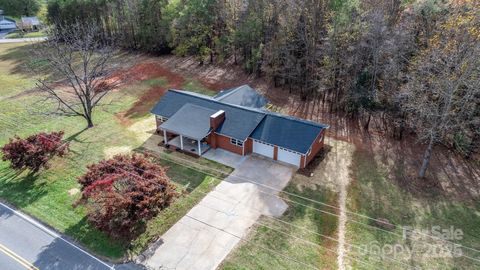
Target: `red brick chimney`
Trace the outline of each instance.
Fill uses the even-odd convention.
[[[213,129],[211,130],[216,130],[225,119],[225,112],[222,110],[217,111],[217,112],[210,116],[210,127]]]
[[[216,135],[214,132],[223,122],[225,119],[225,112],[222,110],[217,111],[217,112],[210,116],[210,126],[212,129],[212,131],[209,137],[209,143],[212,148],[216,148]]]

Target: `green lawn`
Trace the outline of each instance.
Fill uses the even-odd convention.
[[[19,31],[15,31],[10,33],[5,36],[6,39],[27,38],[31,38],[44,37],[46,36],[46,33],[44,31],[26,32],[26,33]]]
[[[213,96],[219,92],[217,92],[210,89],[209,89],[203,85],[200,81],[193,79],[188,79],[183,83],[182,88],[183,90],[187,90],[196,92],[202,94],[210,96]]]
[[[336,248],[335,242],[330,241],[327,237],[335,237],[337,225],[336,217],[323,214],[312,208],[319,208],[319,206],[311,202],[292,195],[285,195],[289,208],[280,220],[266,217],[261,218],[248,237],[248,242],[241,242],[240,247],[231,254],[223,264],[221,268],[226,270],[255,269],[310,269],[299,262],[309,265],[317,265],[327,267],[335,264],[335,254],[328,250]],[[296,175],[285,190],[290,193],[329,203],[335,203],[336,194],[327,190],[304,188],[300,190],[297,186],[301,181],[302,175]],[[326,249],[307,243],[301,239],[326,247]]]
[[[204,196],[204,192],[211,190],[220,180],[209,175],[176,163],[163,160],[157,161],[168,168],[167,173],[181,190],[188,183],[189,190],[155,218],[148,222],[146,231],[131,243],[124,243],[113,241],[87,223],[84,207],[72,207],[79,196],[76,178],[85,172],[86,165],[97,162],[106,157],[115,149],[138,149],[143,142],[136,133],[130,130],[117,116],[121,113],[127,111],[147,88],[141,85],[153,86],[164,83],[161,78],[138,83],[138,87],[131,86],[126,90],[112,93],[106,101],[110,105],[98,108],[94,115],[95,128],[85,130],[86,123],[82,118],[47,115],[34,113],[52,109],[38,103],[39,98],[32,92],[24,92],[35,85],[24,64],[36,64],[29,59],[28,45],[6,44],[0,46],[0,131],[0,145],[4,145],[13,135],[26,136],[41,131],[51,131],[64,130],[66,139],[70,142],[71,152],[65,157],[52,160],[50,169],[42,171],[36,175],[31,175],[26,172],[18,174],[10,169],[7,162],[0,161],[0,198],[74,239],[98,255],[112,259],[119,259],[126,254],[134,255],[142,251],[149,242],[157,238],[179,219]],[[145,118],[130,119],[132,124]],[[203,163],[208,162],[202,159],[197,159]],[[222,170],[230,170],[224,166]],[[212,166],[219,167],[218,163]]]
[[[356,150],[353,156],[355,161],[352,165],[353,176],[356,180],[355,184],[350,186],[349,195],[349,209],[364,215],[377,218],[384,218],[397,225],[390,233],[357,223],[351,222],[347,224],[351,243],[369,248],[376,246],[385,247],[384,254],[391,259],[384,259],[381,263],[371,254],[359,254],[355,251],[350,254],[383,269],[396,269],[405,266],[393,260],[399,260],[407,263],[412,267],[418,267],[422,269],[478,269],[480,262],[463,257],[446,255],[445,249],[452,249],[450,243],[417,234],[417,238],[403,237],[403,227],[408,226],[421,230],[430,230],[436,227],[442,229],[460,229],[463,233],[461,239],[447,239],[459,244],[480,250],[480,203],[472,204],[447,198],[440,194],[430,193],[429,197],[425,197],[405,191],[389,179],[386,169],[382,167],[370,152]],[[480,259],[480,253],[464,248],[460,248],[463,255]],[[369,220],[358,216],[355,220],[368,224],[375,225]],[[363,269],[377,269],[379,268],[363,266],[356,263],[355,267]],[[389,252],[390,246],[397,247],[397,252]]]
[[[391,231],[376,224],[371,220],[351,213],[347,214],[346,233],[346,263],[354,269],[405,269],[417,267],[421,269],[479,269],[480,262],[464,257],[447,257],[440,248],[450,248],[448,243],[426,237],[422,239],[412,238],[403,239],[403,227],[408,226],[418,230],[423,230],[438,226],[442,229],[459,228],[463,233],[462,239],[452,240],[457,243],[480,250],[480,205],[478,201],[473,204],[459,201],[437,194],[427,197],[406,191],[389,178],[386,167],[379,166],[377,153],[354,147],[344,141],[340,144],[351,147],[339,147],[338,141],[331,140],[333,146],[326,159],[320,162],[312,177],[297,173],[287,187],[286,191],[338,207],[338,197],[332,184],[336,185],[338,171],[345,169],[350,178],[347,194],[347,209],[351,212],[375,218],[384,218],[397,226]],[[239,246],[224,262],[221,269],[231,270],[250,269],[310,269],[297,261],[322,269],[337,269],[337,253],[326,249],[337,251],[337,241],[328,240],[325,236],[337,238],[337,210],[284,194],[290,207],[280,220],[294,224],[296,227],[265,217],[259,221],[264,224],[255,226],[247,237],[248,242],[242,242]],[[343,159],[348,156],[347,151],[351,157],[352,163],[346,168],[334,166],[337,161],[334,157]],[[461,247],[462,254],[478,260],[480,253]],[[312,207],[334,214],[332,215],[312,209]],[[290,202],[293,200],[307,206]],[[409,249],[414,251],[409,257]],[[384,250],[379,253],[377,247]],[[395,253],[389,248],[396,248]],[[311,242],[307,243],[299,238]],[[441,257],[427,257],[437,255]]]

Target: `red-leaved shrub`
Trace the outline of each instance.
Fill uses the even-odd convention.
[[[40,133],[30,136],[25,139],[20,138],[16,136],[8,141],[10,142],[6,144],[0,149],[3,155],[2,160],[6,161],[10,161],[11,167],[16,170],[30,169],[33,172],[38,172],[41,168],[49,169],[49,160],[55,156],[64,156],[68,151],[69,143],[61,141],[64,135],[63,131],[59,132],[45,133]]]
[[[161,210],[169,206],[178,195],[176,188],[169,180],[164,168],[152,162],[143,155],[135,154],[131,156],[123,155],[116,155],[111,159],[102,161],[97,164],[88,166],[88,172],[77,180],[82,186],[82,197],[79,203],[86,206],[88,219],[91,224],[115,238],[130,239],[143,229],[146,221],[152,218]]]

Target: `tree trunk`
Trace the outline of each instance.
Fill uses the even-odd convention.
[[[94,127],[93,121],[91,117],[92,116],[89,116],[85,117],[85,118],[87,122],[87,128],[91,128]]]
[[[431,157],[432,152],[434,143],[433,137],[431,137],[427,148],[424,154],[423,163],[422,161],[422,166],[419,173],[419,177],[424,178],[426,173],[427,168],[428,168]]]
[[[368,115],[366,122],[364,123],[364,127],[363,127],[365,131],[368,131],[369,129],[369,127],[371,119],[371,115],[369,112]]]

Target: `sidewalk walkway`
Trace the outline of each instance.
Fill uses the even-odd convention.
[[[239,242],[247,235],[249,229],[261,215],[280,216],[287,209],[287,204],[277,197],[267,194],[277,195],[277,192],[250,182],[252,181],[281,190],[287,185],[295,169],[266,159],[249,156],[238,165],[233,173],[223,181],[198,204],[187,213],[184,217],[165,233],[159,241],[153,245],[153,249],[144,253],[145,259],[142,263],[153,269],[167,269],[212,270],[216,268]]]

